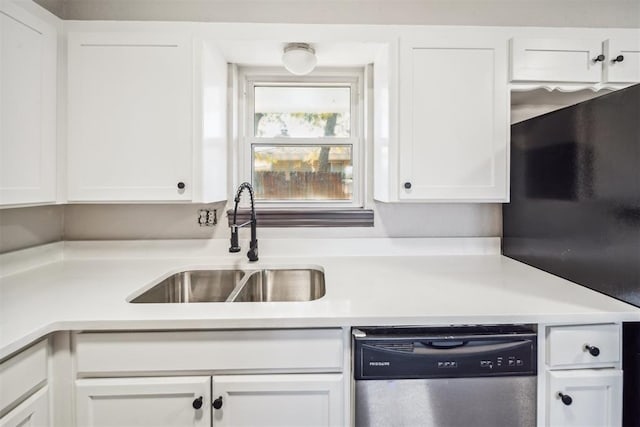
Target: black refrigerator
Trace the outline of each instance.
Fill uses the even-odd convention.
[[[511,203],[503,205],[503,237],[502,250],[504,255],[580,284],[640,308],[640,84],[515,124],[511,128]],[[623,426],[640,427],[640,323],[626,323],[623,328],[623,367],[624,373]]]

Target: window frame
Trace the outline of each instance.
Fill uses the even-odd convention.
[[[252,155],[253,147],[257,145],[268,146],[321,146],[326,145],[351,146],[353,174],[352,195],[351,200],[290,200],[286,199],[256,200],[256,206],[263,208],[327,209],[346,208],[364,208],[365,177],[364,100],[364,69],[356,68],[320,69],[305,76],[295,76],[280,68],[241,67],[238,71],[241,87],[239,104],[241,111],[238,124],[239,132],[238,171],[240,180],[253,183]],[[255,86],[294,87],[350,87],[350,137],[321,138],[279,137],[269,138],[255,136],[255,118],[254,90]]]

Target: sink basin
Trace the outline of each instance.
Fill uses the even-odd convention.
[[[209,270],[195,270],[180,272],[168,277],[149,289],[132,299],[130,303],[187,303],[210,302],[228,302],[311,301],[322,297],[325,293],[324,273],[320,269],[306,268],[298,269],[266,269],[245,271],[233,269]]]
[[[265,269],[249,273],[248,277],[245,284],[239,291],[233,300],[235,302],[303,301],[312,301],[324,296],[325,292],[324,272],[314,269]]]
[[[177,273],[165,279],[129,302],[136,303],[184,303],[207,302],[225,302],[244,274],[243,270],[194,270]]]

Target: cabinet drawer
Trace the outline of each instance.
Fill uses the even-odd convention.
[[[548,397],[547,418],[547,426],[570,427],[597,427],[608,426],[613,427],[621,425],[622,405],[622,371],[614,369],[554,371],[547,372],[547,393]],[[559,393],[563,394],[567,400],[564,404]]]
[[[602,42],[598,40],[570,39],[531,39],[513,38],[511,42],[511,81],[567,82],[598,83],[602,77],[602,62],[593,60],[602,53]]]
[[[47,341],[44,340],[0,364],[0,415],[6,412],[8,408],[32,392],[46,382],[47,378]]]
[[[75,337],[77,371],[80,376],[133,373],[148,374],[171,371],[232,371],[325,372],[341,372],[344,358],[341,329],[314,329],[310,330],[271,330],[136,332],[79,333]]]
[[[551,368],[565,369],[591,367],[599,367],[614,366],[620,362],[620,325],[614,324],[600,324],[598,325],[563,326],[549,327],[547,333],[547,365]],[[597,348],[592,350],[593,355],[586,346]]]

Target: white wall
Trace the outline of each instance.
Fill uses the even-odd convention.
[[[69,205],[65,207],[65,221],[64,240],[148,239],[213,238],[229,238],[230,232],[227,224],[226,209],[233,208],[222,203],[208,205],[185,205],[181,204],[165,205]],[[417,204],[407,205],[376,203],[372,206],[374,210],[374,227],[354,228],[262,228],[258,225],[258,238],[307,238],[382,237],[487,237],[500,236],[502,231],[501,204]],[[200,227],[197,223],[197,212],[203,207],[217,209],[219,224],[213,227]],[[248,229],[241,231],[241,238],[249,238]]]
[[[636,0],[35,0],[65,19],[90,20],[152,20],[230,22],[266,22],[358,24],[421,24],[444,25],[479,25],[636,28],[640,27],[640,1]]]
[[[4,209],[0,210],[0,253],[2,253],[61,240],[63,237],[64,215],[64,206],[41,206],[35,207]]]

